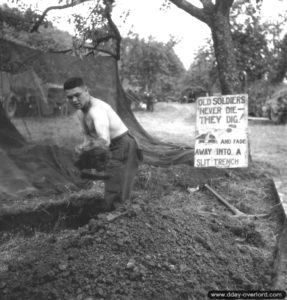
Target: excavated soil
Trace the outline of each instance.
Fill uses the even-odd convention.
[[[70,203],[94,203],[95,208],[102,199],[102,182],[93,183],[89,190],[73,191],[62,195],[66,200],[66,210],[62,206],[62,213],[55,218],[52,210],[46,210],[46,215],[51,219],[39,218],[32,222],[40,208],[29,214],[18,212],[18,226],[8,226],[17,218],[17,214],[4,220],[6,225],[0,234],[0,299],[42,300],[55,299],[83,300],[100,299],[152,299],[156,300],[195,299],[207,299],[208,292],[212,290],[271,290],[276,280],[276,273],[278,266],[278,242],[285,218],[272,179],[256,163],[247,169],[231,170],[197,169],[184,165],[162,168],[143,165],[139,170],[131,202],[110,213],[101,213],[90,206],[89,213],[79,204],[69,211]],[[246,215],[239,217],[234,215],[208,190],[202,185],[207,184]],[[45,222],[50,225],[42,226]]]

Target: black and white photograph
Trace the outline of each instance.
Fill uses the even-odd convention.
[[[0,300],[138,300],[287,299],[287,0],[0,0]]]

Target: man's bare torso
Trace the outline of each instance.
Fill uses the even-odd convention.
[[[79,111],[79,118],[83,128],[84,134],[91,137],[96,137],[105,139],[109,145],[111,140],[123,134],[128,130],[126,126],[109,104],[97,98],[91,97],[90,101],[90,106],[87,112]]]

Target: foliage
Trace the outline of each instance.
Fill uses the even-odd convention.
[[[276,21],[272,23],[267,21],[263,21],[260,13],[262,2],[254,3],[254,1],[237,0],[233,6],[231,17],[232,29],[232,33],[235,46],[235,51],[237,59],[237,64],[240,71],[246,71],[249,83],[266,78],[270,79],[275,71],[279,53],[279,46],[284,24],[286,20],[286,15],[283,14],[279,15]]]
[[[284,46],[277,42],[282,38],[282,32],[283,26],[286,22],[286,14],[279,15],[276,22],[272,23],[261,21],[260,13],[263,0],[227,0],[223,1],[219,0],[201,0],[201,7],[193,5],[190,1],[172,0],[165,0],[163,9],[168,9],[167,3],[172,3],[193,17],[208,25],[211,29],[214,48],[214,52],[218,69],[218,76],[221,87],[223,93],[232,93],[246,88],[246,83],[248,79],[251,82],[267,77],[270,79],[272,77],[279,79],[283,76],[276,76],[276,70],[281,62],[285,65],[282,53],[283,53]],[[280,68],[281,73],[285,71]]]
[[[214,50],[211,43],[211,40],[208,40],[206,45],[200,47],[197,52],[195,56],[194,60],[189,69],[185,77],[183,78],[182,83],[183,87],[189,87],[200,88],[206,91],[211,94],[215,91],[219,90],[217,63],[214,54]]]
[[[230,14],[231,29],[234,47],[230,47],[223,53],[227,54],[234,51],[239,72],[245,72],[249,83],[266,78],[271,78],[275,81],[283,80],[285,73],[285,44],[279,42],[286,16],[279,16],[277,23],[262,22],[260,15],[262,1],[246,0],[226,1],[222,2],[209,0],[201,1],[202,9],[191,4],[184,7],[180,0],[164,0],[162,10],[169,9],[171,2],[209,26],[213,34],[213,39],[218,34],[214,34],[219,28],[215,25],[213,17],[220,11],[228,19]],[[177,60],[173,51],[167,51],[168,47],[173,46],[174,40],[168,45],[159,45],[151,38],[146,42],[148,46],[143,44],[138,37],[130,38],[123,40],[122,51],[124,57],[126,48],[135,53],[128,59],[122,58],[121,65],[121,77],[138,83],[142,89],[153,89],[161,82],[159,90],[171,90],[174,85],[174,78],[182,73],[183,68]],[[84,15],[78,14],[72,15],[70,21],[74,23],[77,31],[77,46],[92,49],[84,54],[91,53],[96,49],[116,54],[115,56],[118,60],[119,54],[118,48],[121,38],[116,26],[111,19],[112,9],[116,2],[112,0],[77,0],[76,4],[88,2],[88,13]],[[229,87],[233,80],[237,82],[237,75],[222,75],[232,71],[225,68],[233,63],[233,55],[229,59],[229,63],[225,64],[222,50],[224,48],[218,40],[214,45],[217,51],[211,51],[211,49],[200,49],[191,68],[190,73],[183,81],[192,82],[197,85],[204,86],[207,90],[211,89],[216,80],[217,66],[221,76],[218,76],[221,86],[225,84],[225,90],[233,91]],[[13,9],[13,14],[21,17],[25,26],[21,27],[14,21],[5,21],[4,28],[5,34],[24,40],[27,44],[46,49],[61,49],[70,48],[72,43],[71,38],[61,36],[59,32],[55,33],[50,24],[44,18],[44,23],[49,30],[40,29],[41,35],[28,35],[23,34],[22,29],[27,32],[31,25],[39,20],[39,15],[31,10],[21,10]],[[60,1],[58,5],[74,5],[72,1]],[[132,39],[137,40],[133,46],[129,45]],[[59,41],[55,42],[56,37],[60,37]],[[236,68],[232,68],[233,72],[237,73]],[[135,58],[141,58],[137,63]],[[62,41],[65,45],[60,46]],[[164,51],[159,50],[163,47]]]
[[[39,19],[40,15],[29,7],[25,7],[27,6],[21,5],[16,8],[11,8],[6,4],[2,4],[4,5],[0,5],[0,9],[1,23],[3,26],[3,22],[8,26],[13,28],[17,31],[29,31],[35,22]],[[46,20],[44,18],[43,25],[47,26],[52,23],[50,23]]]
[[[18,1],[21,5],[21,9],[15,8],[10,8],[6,5],[3,10],[4,17],[4,36],[21,41],[27,45],[36,47],[42,50],[64,51],[69,49],[80,56],[89,54],[96,50],[101,50],[117,57],[118,45],[120,38],[117,28],[111,18],[111,12],[114,4],[114,0],[102,0],[90,1],[86,0],[70,1],[65,1],[59,0],[59,6],[49,6],[41,15],[26,6],[22,1]],[[76,13],[69,18],[69,22],[73,23],[77,33],[74,38],[67,33],[54,29],[52,23],[46,20],[47,14],[51,9],[63,9],[84,3],[89,2],[85,9],[88,13],[84,15]]]
[[[254,114],[260,115],[261,105],[266,99],[268,93],[258,91],[259,87],[263,87],[269,84],[271,81],[276,82],[280,82],[284,79],[287,68],[287,38],[282,40],[282,34],[287,15],[282,14],[273,22],[263,21],[261,15],[261,9],[262,1],[257,2],[250,0],[236,0],[232,6],[230,18],[233,42],[238,71],[242,74],[247,75],[241,78],[246,81],[243,90],[251,94],[250,101],[254,102],[250,108]],[[207,90],[216,81],[217,73],[216,69],[217,63],[210,40],[204,47],[199,48],[193,64],[191,66],[186,79],[192,84],[197,85],[200,81]],[[255,87],[254,92],[252,87]]]
[[[236,61],[230,27],[230,13],[234,0],[227,0],[223,1],[219,0],[201,0],[201,7],[195,5],[188,1],[176,0],[168,0],[172,3],[193,17],[206,24],[210,29],[212,36],[214,51],[218,68],[219,80],[221,88],[221,92],[224,94],[231,94],[237,92],[241,89],[238,69],[237,71]]]
[[[278,46],[277,50],[278,48],[279,53],[276,57],[274,70],[272,75],[271,82],[274,83],[274,84],[284,82],[282,81],[286,78],[287,66],[287,35],[286,33],[284,37]]]
[[[6,5],[3,5],[0,9],[0,13],[3,18],[1,34],[2,37],[11,40],[19,42],[31,47],[43,50],[50,50],[59,51],[69,49],[72,47],[72,36],[68,33],[57,29],[53,27],[52,23],[45,21],[43,25],[40,27],[38,32],[29,33],[31,28],[39,17],[37,13],[33,11],[29,8],[23,11],[17,8],[10,8]]]
[[[82,13],[78,14],[79,13],[73,14],[70,20],[75,26],[76,31],[79,43],[78,47],[79,46],[83,48],[107,52],[118,60],[120,55],[120,47],[121,37],[117,27],[114,23],[112,19],[111,15],[114,5],[115,0],[98,0],[94,1],[91,1],[86,8],[87,8],[87,14],[83,15]]]
[[[150,37],[147,40],[141,39],[136,35],[122,39],[121,48],[121,56],[119,73],[122,81],[126,80],[133,86],[138,86],[141,91],[149,90],[155,93],[164,93],[162,94],[170,93],[174,90],[178,78],[182,76],[185,72],[185,70],[181,61],[175,53],[173,48],[176,42],[172,38],[166,43],[156,41],[154,38]]]
[[[262,116],[262,108],[268,98],[273,90],[273,83],[278,83],[282,82],[285,76],[287,68],[286,58],[284,54],[287,43],[282,40],[282,35],[287,16],[283,13],[278,16],[276,20],[272,22],[268,21],[263,21],[261,15],[261,2],[255,4],[254,1],[237,0],[234,4],[231,17],[233,37],[235,44],[235,49],[239,70],[247,72],[247,82],[246,91],[249,96],[249,113],[258,116]]]
[[[261,80],[257,80],[250,83],[249,84],[246,91],[248,95],[248,107],[249,115],[258,117],[262,117],[263,113],[262,109],[265,103],[267,98],[270,97],[273,91],[272,87],[266,79],[259,79]]]

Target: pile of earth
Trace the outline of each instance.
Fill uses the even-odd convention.
[[[104,299],[152,299],[156,300],[181,299],[207,299],[208,292],[212,290],[270,290],[276,280],[278,250],[277,241],[285,216],[280,207],[272,179],[256,163],[247,169],[229,170],[197,169],[184,165],[161,168],[143,165],[139,170],[132,199],[114,212],[95,215],[78,228],[67,228],[59,221],[54,229],[46,232],[37,230],[26,232],[22,230],[2,231],[0,237],[0,299],[42,300],[59,299],[81,300]],[[210,191],[202,186],[207,183],[230,203],[246,214],[254,217],[235,217]],[[84,199],[85,193],[70,192],[69,196]]]

